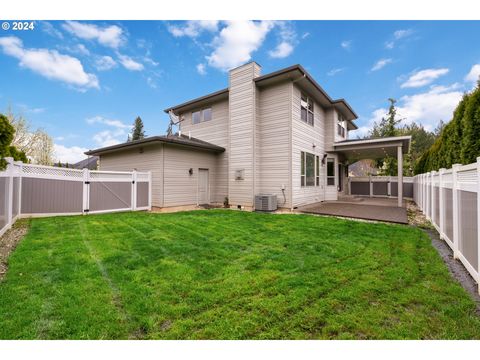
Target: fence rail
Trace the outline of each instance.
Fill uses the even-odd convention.
[[[368,177],[349,177],[348,179],[349,187],[348,185],[349,195],[361,195],[373,197],[398,197],[398,178],[395,176],[370,176]],[[403,196],[407,198],[413,198],[413,177],[403,177]]]
[[[480,292],[480,162],[480,156],[475,163],[464,165],[455,164],[451,169],[442,169],[414,176],[414,200],[439,233],[441,238],[446,242],[453,251],[454,258],[460,260],[479,286],[479,294]]]
[[[7,158],[8,164],[6,171],[0,172],[0,236],[13,225],[18,217],[30,217],[100,213],[133,210],[151,210],[151,172],[95,171],[63,168],[26,164],[19,162],[14,162],[11,158]]]

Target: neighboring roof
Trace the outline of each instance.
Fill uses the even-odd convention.
[[[97,167],[98,159],[100,159],[96,156],[91,156],[76,163],[71,166],[72,168],[77,169],[82,169],[86,168],[90,170],[95,170]]]
[[[260,84],[268,81],[288,74],[294,72],[299,72],[300,76],[304,76],[314,87],[318,91],[327,99],[328,105],[339,107],[342,112],[346,112],[350,115],[348,120],[353,120],[359,117],[345,99],[332,99],[325,91],[301,65],[297,64],[292,66],[254,78],[255,83]],[[184,111],[196,105],[201,105],[202,102],[209,101],[219,100],[227,97],[230,89],[226,88],[191,100],[171,107],[164,110],[167,113],[172,110],[176,113],[180,110]],[[351,125],[356,129],[357,127],[354,123],[350,122]]]
[[[145,145],[155,143],[163,143],[180,145],[198,149],[202,149],[217,152],[224,152],[225,148],[221,147],[199,139],[182,135],[175,134],[175,135],[154,136],[145,138],[140,140],[132,141],[110,146],[88,151],[84,153],[87,155],[99,155],[107,153],[139,146],[140,145]]]
[[[342,153],[347,158],[350,160],[356,160],[369,158],[370,159],[382,158],[388,155],[388,156],[397,157],[397,148],[400,144],[402,147],[402,152],[405,154],[409,152],[410,148],[411,136],[399,136],[395,137],[391,137],[367,139],[351,139],[333,143],[334,151]]]

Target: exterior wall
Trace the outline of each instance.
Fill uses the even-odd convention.
[[[215,194],[216,184],[216,179],[218,179],[217,166],[217,155],[209,151],[193,150],[189,148],[177,146],[173,146],[165,144],[164,147],[164,207],[198,204],[198,175],[199,169],[209,169],[209,184],[210,202],[214,202],[219,197]],[[193,175],[189,174],[189,168],[193,168]]]
[[[202,122],[198,124],[192,124],[192,112],[196,111],[209,106],[204,106],[186,113],[181,114],[184,119],[180,124],[181,133],[185,135],[191,134],[191,136],[225,148],[225,152],[217,155],[217,162],[216,164],[217,174],[214,191],[215,197],[212,201],[222,203],[228,194],[228,155],[229,135],[228,137],[229,114],[228,99],[220,102],[211,103],[212,113],[212,120],[206,122]]]
[[[122,151],[118,151],[110,154],[105,154],[100,156],[99,165],[99,170],[116,171],[131,171],[135,169],[139,171],[152,171],[152,206],[161,207],[163,206],[163,152],[161,143],[156,145],[143,146],[143,153],[140,153],[140,148],[131,149]]]
[[[256,123],[257,127],[256,141],[258,142],[256,156],[256,161],[258,168],[256,172],[256,176],[258,183],[256,190],[256,194],[265,193],[277,195],[279,207],[291,208],[290,156],[291,155],[290,140],[291,100],[292,82],[283,82],[283,83],[271,86],[258,92],[259,96],[259,109]],[[285,189],[282,193],[282,184]]]
[[[256,98],[256,87],[252,79],[260,75],[260,68],[257,63],[252,62],[229,71],[229,147],[229,161],[228,180],[229,200],[231,205],[253,206],[254,195],[256,191],[255,186],[255,140]],[[236,170],[242,170],[244,175],[244,180],[235,180],[235,174]]]
[[[320,186],[304,187],[301,186],[301,151],[312,153],[319,156],[321,160],[325,151],[325,134],[326,112],[318,103],[314,103],[314,127],[311,126],[301,120],[300,109],[301,90],[294,84],[291,86],[292,100],[292,150],[291,154],[292,158],[292,206],[294,207],[306,204],[325,200],[326,174],[326,165],[320,167]]]

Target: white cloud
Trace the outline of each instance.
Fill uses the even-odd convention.
[[[40,22],[42,31],[53,37],[60,38],[58,39],[63,39],[64,37],[62,33],[62,32],[57,29],[49,22],[45,21],[42,21]]]
[[[479,82],[480,76],[480,64],[477,64],[473,65],[470,71],[466,76],[464,80],[467,82],[470,82],[476,84],[478,80]]]
[[[327,72],[327,75],[330,76],[334,76],[339,73],[344,71],[346,69],[344,68],[334,68]]]
[[[408,124],[415,122],[424,126],[426,130],[433,131],[441,120],[447,122],[451,120],[454,110],[463,96],[463,92],[461,91],[462,85],[457,82],[449,86],[431,86],[428,91],[412,95],[401,96],[397,104],[397,117],[403,119],[402,124]],[[352,136],[362,136],[367,135],[374,122],[379,122],[388,112],[388,108],[378,108],[372,112],[371,116],[364,126],[362,126],[357,130],[352,132]]]
[[[168,31],[175,37],[181,37],[186,36],[194,38],[200,35],[204,30],[214,32],[218,30],[218,21],[195,21],[187,21],[184,26],[168,25]]]
[[[301,38],[304,39],[308,38],[310,35],[310,33],[308,32],[306,32],[302,34]]]
[[[85,55],[90,55],[90,51],[84,46],[86,45],[81,44],[77,44],[76,48],[79,53]]]
[[[371,71],[376,71],[381,69],[393,61],[391,58],[382,58],[375,63],[371,69]]]
[[[350,40],[346,40],[341,42],[341,47],[344,49],[349,50],[351,47],[352,41]]]
[[[113,25],[105,27],[100,27],[96,25],[92,24],[81,23],[77,21],[67,21],[63,26],[64,29],[78,37],[83,39],[90,40],[96,40],[101,44],[108,47],[115,48],[115,49],[124,44],[126,40],[124,36],[123,31],[119,26]]]
[[[67,147],[63,145],[59,144],[54,144],[54,156],[55,160],[64,163],[68,162],[69,164],[73,164],[86,158],[87,157],[84,153],[89,150],[82,147],[77,146]]]
[[[97,145],[101,147],[105,147],[115,145],[126,141],[126,133],[124,132],[108,130],[104,130],[95,134],[92,139],[97,143]],[[122,139],[118,137],[123,136],[123,139]]]
[[[294,48],[290,43],[284,41],[280,43],[279,43],[275,49],[270,51],[269,52],[270,57],[275,58],[284,58],[288,56],[292,53]]]
[[[88,124],[101,124],[116,128],[125,129],[129,128],[132,126],[126,124],[119,120],[113,119],[108,119],[104,117],[100,116],[95,116],[93,117],[85,119]]]
[[[151,88],[156,89],[158,87],[156,82],[155,81],[152,77],[147,77],[146,82],[147,80],[147,83]]]
[[[402,84],[401,83],[401,88],[414,88],[421,87],[427,85],[431,83],[438,78],[448,73],[450,69],[444,68],[440,68],[438,69],[426,69],[418,71],[413,74]]]
[[[388,40],[390,41],[385,42],[385,47],[388,49],[393,49],[398,41],[402,39],[406,38],[412,35],[415,32],[411,29],[400,29],[402,30],[398,30],[393,33],[393,40]]]
[[[124,142],[126,141],[128,130],[132,127],[126,124],[119,120],[114,119],[110,119],[100,116],[95,116],[87,119],[86,118],[86,122],[91,125],[100,124],[109,127],[109,129],[103,130],[93,135],[93,139],[98,146],[102,147],[109,146]]]
[[[395,40],[399,40],[403,38],[407,37],[413,34],[413,30],[411,29],[402,29],[404,30],[399,30],[395,31],[393,35],[394,35]]]
[[[16,37],[11,36],[0,38],[0,45],[3,49],[4,53],[18,59],[21,67],[27,68],[47,78],[61,81],[74,86],[82,90],[89,88],[99,88],[99,83],[97,78],[94,74],[86,73],[81,63],[77,58],[58,53],[56,50],[42,49],[30,49],[24,48],[22,41]]]
[[[212,44],[214,48],[213,52],[206,58],[210,66],[221,69],[225,71],[240,65],[251,60],[251,54],[261,46],[267,34],[274,27],[274,22],[270,21],[228,21],[227,24],[214,39]]]
[[[213,20],[192,20],[186,22],[183,26],[169,25],[167,28],[170,33],[175,37],[181,37],[186,36],[194,38],[200,35],[203,31],[216,32],[218,28],[219,21]]]
[[[117,64],[113,58],[109,56],[100,56],[95,59],[95,67],[100,71],[104,71],[109,70],[117,66]]]
[[[134,60],[130,57],[125,55],[118,54],[119,60],[120,63],[127,69],[133,71],[140,71],[144,70],[144,65]]]
[[[197,64],[196,68],[198,73],[201,75],[205,75],[206,73],[206,69],[205,64],[199,63],[201,64]]]
[[[46,109],[44,108],[32,108],[27,105],[23,104],[17,104],[21,111],[25,113],[37,114],[45,112]]]

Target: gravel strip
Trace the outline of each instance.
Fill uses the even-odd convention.
[[[8,257],[25,235],[27,233],[29,225],[28,221],[17,221],[11,229],[7,231],[4,235],[0,237],[0,282],[6,274],[8,267]]]

